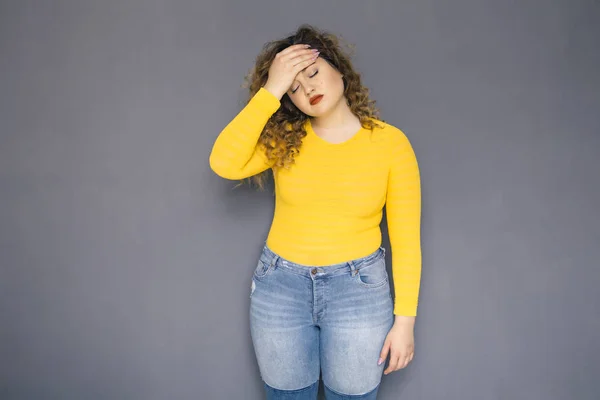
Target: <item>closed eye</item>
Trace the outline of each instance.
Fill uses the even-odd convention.
[[[314,74],[308,77],[311,78],[312,78],[317,75],[319,71],[317,69]],[[297,88],[291,91],[292,95],[293,94],[298,90],[299,86]]]

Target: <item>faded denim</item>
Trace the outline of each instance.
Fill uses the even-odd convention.
[[[265,245],[252,276],[249,313],[252,340],[257,361],[268,399],[316,399],[319,381],[321,375],[327,400],[342,399],[375,399],[385,366],[377,364],[384,341],[394,322],[393,305],[385,259],[385,249],[381,247],[365,257],[334,265],[314,267],[294,263],[279,256]]]

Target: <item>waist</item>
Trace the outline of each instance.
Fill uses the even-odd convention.
[[[331,266],[362,258],[371,254],[381,246],[382,238],[380,227],[374,228],[359,232],[348,232],[341,234],[331,234],[331,232],[309,232],[289,230],[282,231],[272,228],[266,241],[266,247],[281,257],[300,266]]]
[[[365,256],[356,258],[333,264],[317,266],[298,263],[281,256],[281,255],[274,251],[265,243],[260,256],[260,260],[266,265],[279,265],[298,274],[307,276],[312,273],[317,273],[326,274],[330,276],[347,273],[349,267],[355,268],[359,268],[364,264],[368,264],[377,259],[385,257],[386,249],[380,246]]]

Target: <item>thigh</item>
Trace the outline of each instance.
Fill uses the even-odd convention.
[[[275,266],[267,266],[260,261],[253,275],[250,299],[250,327],[252,340],[262,380],[272,388],[280,390],[296,390],[306,388],[319,380],[320,367],[319,352],[319,329],[313,323],[309,297],[310,281],[303,277],[280,269]]]
[[[381,350],[386,337],[393,324],[393,307],[388,276],[385,265],[385,259],[383,256],[368,265],[360,268],[356,274],[349,273],[331,280],[326,314],[324,315],[320,336],[321,363],[324,385],[333,392],[343,395],[362,395],[373,391],[380,383],[385,364],[377,365]]]

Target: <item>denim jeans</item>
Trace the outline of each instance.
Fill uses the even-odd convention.
[[[394,322],[393,305],[388,275],[385,264],[385,249],[381,247],[365,257],[333,265],[314,267],[294,263],[279,256],[265,245],[252,276],[249,311],[251,336],[260,373],[268,399],[316,399],[319,381],[322,376],[326,399],[375,399],[386,363],[377,364],[384,341]]]

